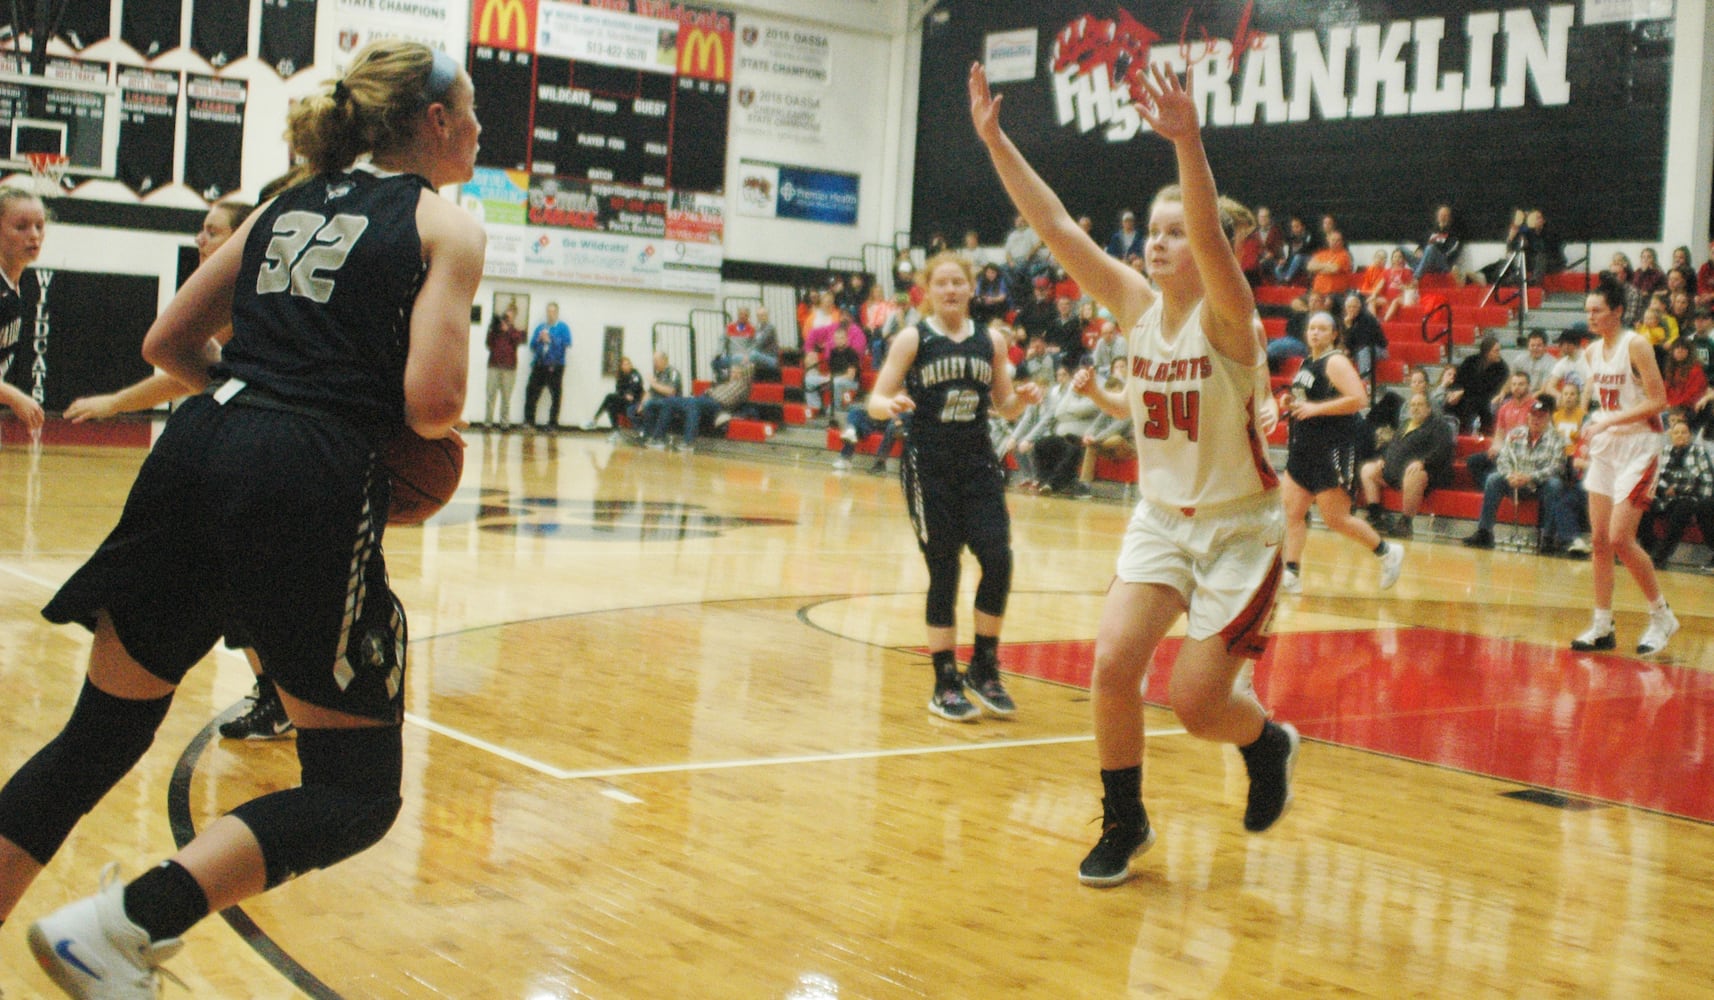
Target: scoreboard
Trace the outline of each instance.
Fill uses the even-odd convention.
[[[468,65],[483,126],[478,165],[545,176],[685,191],[716,192],[723,190],[732,61],[732,14],[671,3],[631,0],[629,12],[552,0],[475,0]]]
[[[490,236],[485,272],[492,276],[708,293],[718,287],[723,245],[725,172],[734,48],[733,13],[662,0],[474,0],[467,62],[482,126],[477,175],[464,189],[463,201],[481,214]]]

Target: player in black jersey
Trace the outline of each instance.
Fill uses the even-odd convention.
[[[977,331],[968,311],[975,280],[969,262],[954,253],[940,253],[926,263],[918,277],[927,292],[922,322],[895,335],[867,406],[871,417],[884,422],[908,411],[913,414],[901,465],[902,483],[911,519],[930,577],[926,606],[927,635],[935,672],[935,688],[928,706],[930,713],[955,721],[976,721],[980,712],[965,696],[966,689],[991,714],[1010,717],[1016,710],[1000,679],[997,644],[1010,587],[1012,560],[1003,473],[986,431],[989,408],[1012,420],[1041,395],[1034,382],[1014,386],[1007,365],[1006,345],[998,333]],[[955,603],[962,551],[968,545],[982,571],[975,599],[975,649],[967,672],[961,676],[955,656]]]
[[[1351,515],[1351,494],[1356,474],[1357,434],[1364,424],[1357,413],[1367,404],[1363,382],[1352,362],[1339,348],[1339,332],[1332,314],[1318,311],[1305,324],[1309,355],[1293,379],[1289,398],[1281,401],[1291,420],[1286,473],[1282,480],[1282,496],[1287,520],[1283,550],[1285,569],[1281,588],[1289,593],[1301,592],[1300,561],[1307,537],[1307,514],[1312,501],[1330,529],[1362,545],[1381,559],[1380,589],[1390,589],[1397,581],[1405,552],[1400,544],[1384,542],[1371,525]]]
[[[303,159],[296,184],[250,216],[171,301],[144,339],[145,358],[199,393],[176,410],[140,471],[116,529],[43,611],[51,621],[83,623],[95,636],[85,684],[66,727],[0,790],[0,917],[8,913],[79,821],[130,769],[150,744],[183,675],[223,636],[254,646],[298,730],[302,785],[253,799],[213,822],[177,854],[127,885],[104,876],[101,892],[40,919],[29,931],[30,946],[46,972],[72,997],[155,997],[161,962],[178,949],[180,934],[209,913],[364,850],[385,835],[400,808],[405,621],[387,582],[381,546],[390,482],[376,460],[384,438],[406,426],[430,439],[450,435],[462,414],[468,367],[469,311],[481,276],[485,238],[476,220],[434,192],[472,177],[479,130],[471,84],[455,59],[416,43],[385,40],[361,50],[341,81],[296,103],[288,119],[287,142]],[[229,321],[234,331],[224,350],[215,336]]]
[[[46,227],[46,209],[37,194],[14,186],[0,186],[0,405],[7,406],[32,433],[39,431],[46,419],[42,406],[31,394],[18,386],[29,385],[35,348],[26,335],[31,332],[42,295],[42,284],[31,267],[40,255]]]

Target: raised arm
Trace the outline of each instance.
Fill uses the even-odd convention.
[[[1194,84],[1194,65],[1187,70],[1184,84],[1174,75],[1155,64],[1139,74],[1140,85],[1148,100],[1138,102],[1139,114],[1158,135],[1174,143],[1188,239],[1204,287],[1204,329],[1216,350],[1241,364],[1253,363],[1260,349],[1251,320],[1256,310],[1253,294],[1232,247],[1220,225],[1217,190],[1201,139],[1196,103],[1189,93]]]
[[[999,125],[999,114],[1003,98],[992,96],[983,66],[978,62],[971,66],[968,84],[972,122],[1013,204],[1072,279],[1119,320],[1122,329],[1129,329],[1152,303],[1155,294],[1141,274],[1107,254],[1088,234],[1084,233],[1046,182],[1037,174]]]

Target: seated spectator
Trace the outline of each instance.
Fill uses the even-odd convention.
[[[1055,302],[1056,314],[1053,320],[1049,323],[1044,335],[1050,352],[1057,353],[1061,358],[1079,361],[1085,352],[1083,341],[1083,320],[1075,313],[1075,302],[1068,298],[1056,298]]]
[[[1657,363],[1664,352],[1665,345],[1676,339],[1676,331],[1668,329],[1664,311],[1658,300],[1645,308],[1641,321],[1635,326],[1635,331],[1642,336],[1656,349]]]
[[[859,319],[870,351],[881,338],[888,320],[903,308],[895,298],[886,295],[884,290],[878,283],[870,287],[869,296],[863,305]]]
[[[811,308],[800,320],[800,336],[805,338],[813,330],[830,325],[839,319],[840,311],[835,302],[835,292],[829,288],[813,294],[811,298]]]
[[[1667,315],[1672,321],[1672,339],[1676,339],[1678,332],[1692,327],[1694,322],[1694,304],[1690,294],[1687,290],[1680,288],[1669,291]],[[1674,276],[1669,272],[1669,284],[1675,280]]]
[[[1585,389],[1589,382],[1590,373],[1587,361],[1583,356],[1582,345],[1588,333],[1586,324],[1578,323],[1562,331],[1556,339],[1561,353],[1550,371],[1544,390],[1556,396],[1568,394],[1578,397],[1580,404]]]
[[[970,306],[971,317],[980,327],[995,318],[1003,318],[1010,312],[1012,295],[1010,282],[998,264],[989,263],[983,266],[977,280]]]
[[[1690,293],[1694,302],[1698,287],[1698,274],[1691,262],[1689,247],[1682,245],[1674,248],[1670,265],[1667,270],[1668,275],[1676,272],[1682,276],[1684,288]],[[1669,277],[1669,287],[1674,287],[1671,283]]]
[[[695,396],[679,395],[662,400],[644,427],[648,448],[663,449],[667,447],[667,435],[674,422],[682,421],[682,451],[694,451],[696,440],[706,421],[710,429],[720,428],[749,399],[753,373],[751,366],[741,363],[731,366],[726,380],[716,383],[703,393]]]
[[[1454,445],[1452,429],[1447,419],[1432,415],[1427,398],[1417,395],[1406,403],[1407,416],[1380,458],[1372,459],[1361,467],[1360,475],[1370,524],[1380,526],[1386,518],[1381,499],[1383,484],[1403,492],[1402,513],[1385,532],[1393,537],[1410,539],[1413,534],[1413,520],[1430,488],[1442,488],[1451,482]]]
[[[1262,282],[1263,276],[1262,271],[1263,243],[1257,235],[1256,226],[1252,216],[1250,220],[1238,220],[1234,236],[1234,247],[1241,269],[1252,288],[1256,287]]]
[[[1505,281],[1515,284],[1524,279],[1535,284],[1545,275],[1564,271],[1566,262],[1562,243],[1549,227],[1544,213],[1538,208],[1526,212],[1520,209],[1516,212],[1509,228],[1506,246],[1508,257],[1487,266],[1481,270],[1490,285]],[[1522,254],[1524,269],[1522,274],[1512,272],[1507,267],[1512,254]]]
[[[749,307],[739,306],[736,311],[736,319],[726,327],[711,366],[717,379],[723,379],[734,364],[748,364],[761,371],[778,372],[778,355],[777,340],[771,352],[760,348],[757,328],[751,323]]]
[[[1076,480],[1083,456],[1084,439],[1100,413],[1094,400],[1080,393],[1066,391],[1056,403],[1052,412],[1033,434],[1036,478],[1043,492],[1056,492],[1079,497],[1089,495],[1088,487]],[[1062,376],[1067,378],[1078,366],[1075,361],[1061,365]]]
[[[1630,278],[1630,284],[1637,289],[1639,293],[1646,297],[1666,288],[1666,274],[1658,265],[1656,253],[1653,248],[1645,247],[1639,251],[1639,259],[1638,266]]]
[[[1545,391],[1557,360],[1547,349],[1547,333],[1541,330],[1532,330],[1526,338],[1526,349],[1503,354],[1513,374],[1523,373],[1529,378],[1531,394]]]
[[[1146,235],[1138,229],[1134,212],[1126,208],[1119,217],[1119,227],[1108,240],[1105,250],[1109,255],[1119,260],[1126,260],[1133,256],[1142,256]]]
[[[1680,412],[1694,434],[1711,426],[1711,416],[1714,412],[1714,390],[1710,390],[1705,373],[1692,356],[1692,346],[1688,338],[1680,338],[1672,343],[1668,351],[1666,364],[1662,368],[1668,409]],[[1710,544],[1714,544],[1714,536],[1710,536]]]
[[[1695,285],[1695,301],[1698,306],[1714,309],[1714,240],[1711,240],[1709,246],[1710,259],[1703,263],[1697,271],[1697,279]]]
[[[1520,371],[1513,371],[1508,378],[1506,392],[1496,407],[1491,442],[1486,452],[1472,453],[1465,461],[1474,482],[1480,487],[1495,467],[1499,456],[1511,432],[1526,425],[1535,403],[1535,397],[1531,394],[1528,376]]]
[[[1428,395],[1432,412],[1437,416],[1447,416],[1451,415],[1448,397],[1455,389],[1458,372],[1456,366],[1446,365],[1440,371],[1433,388]]]
[[[1490,334],[1480,341],[1477,353],[1471,355],[1458,365],[1456,378],[1446,394],[1447,412],[1456,417],[1460,431],[1488,434],[1493,428],[1493,402],[1507,382],[1509,369],[1502,357],[1499,341]]]
[[[1345,297],[1341,320],[1341,338],[1344,346],[1355,362],[1360,377],[1366,381],[1372,378],[1375,362],[1388,357],[1388,343],[1380,321],[1366,308],[1362,295],[1352,293]]]
[[[1115,361],[1128,358],[1128,341],[1120,335],[1117,323],[1111,319],[1103,319],[1099,325],[1099,331],[1092,352],[1094,365],[1098,371],[1109,371]]]
[[[1371,263],[1353,277],[1352,289],[1358,293],[1367,301],[1371,301],[1381,290],[1385,283],[1388,264],[1388,253],[1384,250],[1376,250],[1372,258]]]
[[[606,395],[600,406],[584,429],[594,429],[601,414],[607,413],[612,430],[609,441],[617,441],[623,425],[627,424],[633,428],[639,427],[640,410],[645,390],[641,374],[637,372],[628,357],[621,357],[613,391]]]
[[[1450,205],[1441,205],[1436,209],[1434,225],[1413,254],[1405,254],[1407,261],[1412,267],[1414,282],[1419,282],[1424,274],[1450,273],[1458,261],[1463,248],[1463,234]]]
[[[855,318],[860,317],[862,308],[869,297],[869,289],[872,283],[869,276],[863,272],[852,272],[842,280],[836,278],[835,304],[849,317]]]
[[[1087,495],[1094,480],[1098,460],[1102,458],[1121,461],[1136,458],[1132,420],[1128,417],[1115,417],[1101,412],[1083,438],[1083,456],[1078,475],[1081,486],[1076,495]],[[1122,391],[1124,378],[1110,373],[1107,378],[1107,388],[1113,392]]]
[[[1046,336],[1049,327],[1058,317],[1058,308],[1054,294],[1052,278],[1042,273],[1033,280],[1030,299],[1018,309],[1012,320],[1014,324],[1024,328],[1028,337]]]
[[[1707,452],[1693,442],[1691,428],[1684,420],[1676,420],[1671,424],[1667,443],[1661,454],[1659,477],[1653,502],[1641,518],[1638,535],[1656,566],[1663,566],[1670,560],[1690,523],[1695,521],[1705,543],[1714,544],[1714,466]]]
[[[776,327],[771,321],[769,311],[766,306],[758,306],[756,311],[755,336],[752,345],[752,356],[759,371],[778,373],[780,366],[780,346]]]
[[[1036,276],[1044,272],[1047,265],[1047,249],[1021,214],[1015,217],[1014,227],[1006,236],[1003,245],[1010,283],[1018,299],[1014,299],[1014,307],[1022,307],[1021,298],[1030,286]]]
[[[964,232],[961,246],[956,253],[970,263],[972,271],[979,271],[989,263],[999,264],[1003,259],[1003,255],[985,248],[982,244],[978,230],[969,229]]]
[[[653,359],[653,369],[648,381],[648,391],[640,413],[641,421],[637,428],[644,433],[639,436],[639,440],[646,439],[646,430],[664,409],[667,401],[683,394],[682,376],[676,368],[671,366],[667,355],[663,352],[656,352]]]
[[[1324,294],[1310,290],[1293,301],[1290,305],[1291,312],[1287,319],[1284,336],[1269,341],[1266,346],[1267,363],[1270,373],[1277,373],[1287,358],[1305,358],[1308,354],[1305,326],[1309,317],[1317,312],[1329,311],[1329,298]]]
[[[1710,383],[1714,385],[1714,310],[1699,306],[1694,312],[1691,329],[1683,337],[1689,344],[1692,356],[1703,368],[1704,372]]]
[[[1275,225],[1271,211],[1267,206],[1258,206],[1255,212],[1256,225],[1254,236],[1260,247],[1260,253],[1257,269],[1262,279],[1270,282],[1275,279],[1277,267],[1284,260],[1285,234],[1282,228]]]
[[[1288,222],[1284,240],[1283,256],[1275,271],[1275,279],[1281,284],[1295,284],[1307,265],[1312,255],[1321,248],[1317,238],[1312,235],[1301,218],[1292,215]]]
[[[1634,327],[1641,318],[1643,310],[1648,304],[1649,297],[1641,293],[1632,282],[1635,272],[1627,255],[1621,252],[1615,252],[1605,274],[1625,290],[1625,306],[1621,319],[1622,324],[1627,327]]]
[[[1015,378],[1034,381],[1046,387],[1053,383],[1058,362],[1048,350],[1045,337],[1029,337],[1025,345],[1025,355],[1016,367]]]
[[[1465,546],[1476,548],[1492,548],[1494,544],[1493,529],[1501,501],[1510,494],[1517,501],[1530,496],[1539,497],[1539,518],[1541,522],[1540,551],[1544,554],[1557,554],[1577,535],[1575,521],[1568,526],[1561,523],[1565,443],[1551,422],[1555,407],[1553,397],[1543,394],[1532,398],[1524,424],[1507,431],[1492,471],[1478,482],[1483,491],[1483,500],[1476,530],[1462,541]],[[1512,377],[1522,379],[1521,373]]]
[[[1050,426],[1053,413],[1060,403],[1075,394],[1071,388],[1072,368],[1054,364],[1046,376],[1036,373],[1031,376],[1040,384],[1042,377],[1056,379],[1051,389],[1044,391],[1041,401],[1027,406],[996,451],[1002,459],[1008,454],[1013,455],[1022,477],[1018,486],[1027,492],[1037,492],[1041,487],[1035,452],[1035,441]],[[1042,356],[1051,359],[1043,347]]]
[[[841,472],[851,469],[851,461],[860,443],[878,429],[882,434],[875,461],[868,471],[872,475],[884,475],[887,470],[887,459],[896,438],[908,433],[909,413],[903,413],[884,423],[876,420],[868,414],[866,402],[859,401],[853,404],[847,411],[846,424],[841,436],[843,442],[840,454],[833,463],[833,470]]]
[[[861,343],[862,335],[852,324],[835,325],[831,332],[831,344],[824,353],[820,351],[806,352],[803,388],[807,415],[812,419],[818,416],[824,404],[824,389],[828,391],[825,403],[831,414],[836,415],[853,402],[860,385],[861,362],[858,347],[852,347],[853,343]]]
[[[1345,245],[1343,234],[1336,230],[1326,233],[1326,246],[1313,254],[1305,267],[1305,271],[1312,275],[1311,290],[1330,296],[1345,292],[1350,286],[1353,276],[1354,263],[1351,255]]]

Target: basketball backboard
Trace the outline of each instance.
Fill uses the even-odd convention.
[[[119,126],[121,121],[120,90],[107,81],[107,64],[54,60],[43,78],[16,71],[16,61],[0,55],[0,167],[20,172],[28,171],[27,153],[60,153],[68,158],[66,173],[78,177],[112,177],[115,173]]]

